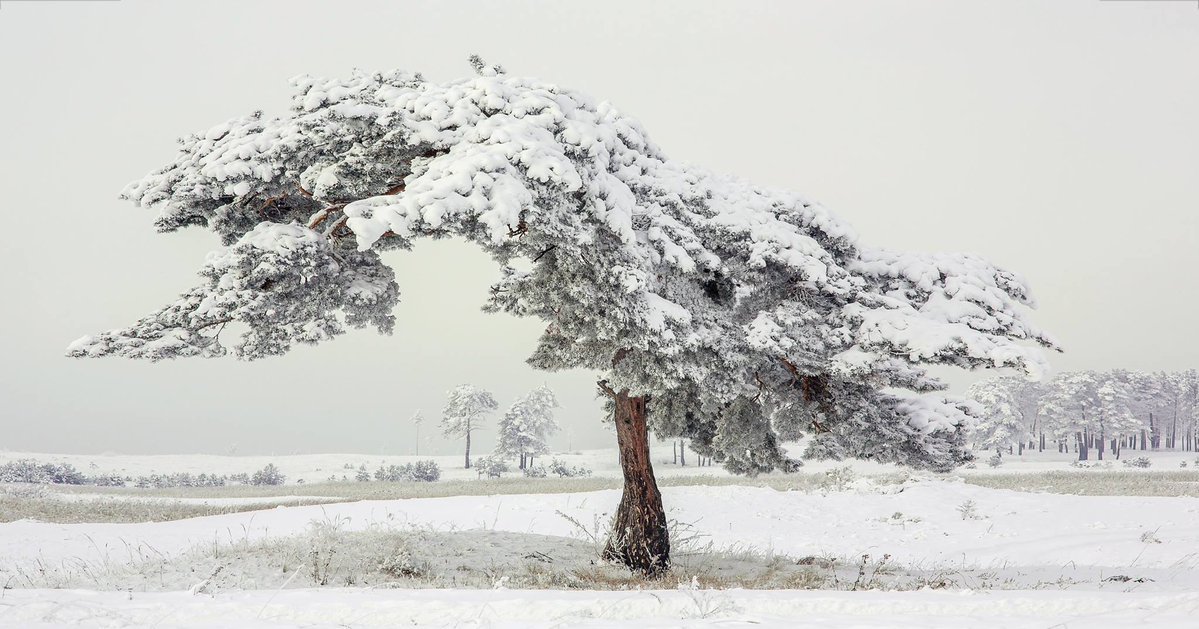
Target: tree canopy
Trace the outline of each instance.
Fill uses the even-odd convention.
[[[648,427],[662,436],[683,436],[734,471],[751,473],[795,466],[780,442],[807,436],[808,456],[860,456],[944,469],[965,459],[964,430],[971,406],[940,393],[945,387],[924,366],[1012,367],[1037,375],[1045,365],[1041,349],[1056,343],[1029,320],[1030,292],[1022,278],[971,255],[898,253],[862,244],[847,224],[810,199],[669,159],[638,123],[609,103],[536,79],[514,75],[474,58],[475,77],[439,83],[409,72],[355,73],[345,80],[297,76],[291,109],[279,118],[256,112],[184,138],[173,162],[124,189],[123,197],[155,211],[161,232],[197,225],[215,231],[223,244],[200,269],[200,282],[178,299],[128,327],[81,338],[67,349],[71,357],[117,356],[152,359],[233,354],[249,360],[284,353],[296,343],[318,343],[360,326],[390,332],[400,288],[380,252],[411,247],[416,238],[462,237],[488,252],[502,268],[485,308],[542,319],[547,325],[528,361],[542,369],[583,368],[602,372],[602,388],[649,396]],[[708,132],[736,134],[739,111]],[[228,346],[221,333],[230,323],[241,335]]]

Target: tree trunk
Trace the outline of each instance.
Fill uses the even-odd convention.
[[[471,469],[470,451],[470,447],[471,443],[470,438],[470,432],[468,429],[465,436],[466,449],[465,447],[465,469]]]
[[[625,390],[615,394],[615,423],[620,461],[624,479],[623,493],[603,555],[604,559],[623,564],[635,572],[653,576],[661,574],[669,568],[669,539],[667,523],[660,493],[653,473],[649,450],[645,397],[631,396]]]
[[[685,440],[680,439],[679,444],[679,454],[680,466],[684,467],[686,466],[685,449]]]
[[[1087,460],[1088,456],[1087,450],[1087,446],[1083,432],[1076,433],[1077,442],[1078,460],[1083,461]]]

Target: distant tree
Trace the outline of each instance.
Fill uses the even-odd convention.
[[[1091,447],[1097,448],[1100,461],[1110,437],[1137,432],[1141,426],[1133,411],[1134,405],[1133,394],[1128,380],[1118,372],[1077,371],[1060,373],[1047,383],[1040,410],[1048,419],[1059,437],[1073,436],[1078,449],[1079,460],[1088,460]]]
[[[447,402],[443,410],[441,425],[443,434],[448,437],[465,437],[465,468],[469,469],[471,465],[470,453],[472,432],[478,429],[484,417],[491,412],[497,409],[498,405],[490,393],[469,384],[462,384],[447,393]]]
[[[986,450],[993,450],[1001,456],[1003,452],[1018,443],[1022,445],[1028,436],[1025,418],[1018,395],[1021,390],[1013,378],[994,378],[973,383],[967,391],[967,395],[981,406],[982,410],[977,420],[972,426],[971,435],[977,447]]]
[[[364,464],[361,464],[357,470],[355,480],[359,482],[366,482],[371,480],[371,475]]]
[[[794,469],[800,464],[781,444],[804,436],[808,458],[865,457],[946,471],[971,457],[964,440],[971,405],[942,393],[945,386],[926,366],[1010,367],[1036,373],[1046,366],[1039,346],[1056,346],[1027,316],[1032,297],[1023,279],[972,255],[902,253],[869,246],[843,221],[815,201],[673,160],[639,123],[607,102],[554,84],[512,74],[473,58],[473,78],[436,83],[412,72],[359,72],[344,80],[298,76],[291,108],[278,118],[252,113],[182,139],[175,159],[125,190],[124,197],[156,211],[161,232],[199,225],[215,232],[224,246],[206,258],[199,283],[171,303],[124,328],[80,338],[66,352],[75,357],[117,356],[150,359],[234,354],[249,359],[281,355],[297,344],[315,344],[368,325],[390,333],[399,291],[383,252],[411,249],[417,239],[459,236],[486,251],[502,269],[486,309],[541,319],[546,327],[528,361],[546,370],[583,369],[602,372],[597,387],[608,399],[625,485],[603,556],[639,572],[657,574],[669,568],[669,527],[649,455],[648,435],[690,439],[692,450],[740,474]],[[738,109],[710,133],[740,133],[747,113]],[[227,346],[222,333],[241,334]]]
[[[424,421],[424,417],[421,410],[417,409],[410,419],[415,428],[414,451],[414,455],[419,455],[420,435],[420,427]]]
[[[498,457],[519,458],[519,469],[523,470],[532,462],[532,458],[549,452],[548,437],[560,429],[553,416],[553,410],[559,406],[555,394],[544,384],[517,400],[511,405],[500,419],[498,427],[498,441],[494,452]]]

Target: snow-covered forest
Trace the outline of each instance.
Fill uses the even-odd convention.
[[[1077,453],[1079,460],[1087,460],[1092,454],[1102,461],[1106,452],[1118,459],[1123,449],[1196,451],[1196,431],[1199,427],[1199,376],[1194,369],[1178,372],[1142,372],[1126,370],[1063,372],[1043,381],[1032,381],[1015,377],[1000,377],[979,381],[969,387],[968,395],[982,407],[980,418],[973,428],[973,443],[977,449],[1024,453],[1024,449],[1043,451],[1048,447]]]
[[[0,70],[14,97],[0,100],[0,163],[12,208],[0,253],[7,304],[0,351],[0,627],[450,627],[1191,628],[1199,616],[1199,297],[1187,273],[1199,265],[1199,121],[1199,21],[1180,3],[813,2],[497,3],[263,1],[238,5],[128,0],[118,3],[11,3],[0,10],[0,50],[22,62]]]

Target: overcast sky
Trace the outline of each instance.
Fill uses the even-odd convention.
[[[352,68],[417,70],[438,81],[468,75],[468,54],[611,101],[640,120],[669,155],[817,198],[856,227],[864,242],[900,249],[975,252],[1028,277],[1041,305],[1035,319],[1060,338],[1068,353],[1052,357],[1055,369],[1178,369],[1198,366],[1199,172],[1199,12],[1193,3],[1080,0],[900,2],[364,2],[234,1],[0,2],[0,180],[7,219],[0,233],[0,449],[55,452],[214,453],[364,452],[401,454],[413,451],[412,412],[423,407],[431,436],[447,388],[467,381],[492,390],[502,406],[543,381],[559,392],[564,430],[556,447],[608,447],[614,439],[601,424],[591,373],[542,374],[523,364],[542,324],[478,312],[497,270],[485,256],[464,244],[440,241],[392,256],[403,294],[393,337],[358,331],[329,344],[254,363],[199,359],[160,364],[63,358],[64,346],[81,335],[131,323],[192,285],[205,253],[218,243],[204,230],[158,236],[151,215],[115,198],[125,184],[173,158],[176,137],[258,109],[276,115],[288,107],[288,78],[299,73],[343,76]],[[459,445],[435,439],[421,445],[424,452],[456,452]],[[483,432],[478,449],[489,449],[494,435]],[[958,387],[979,375],[954,377]]]

